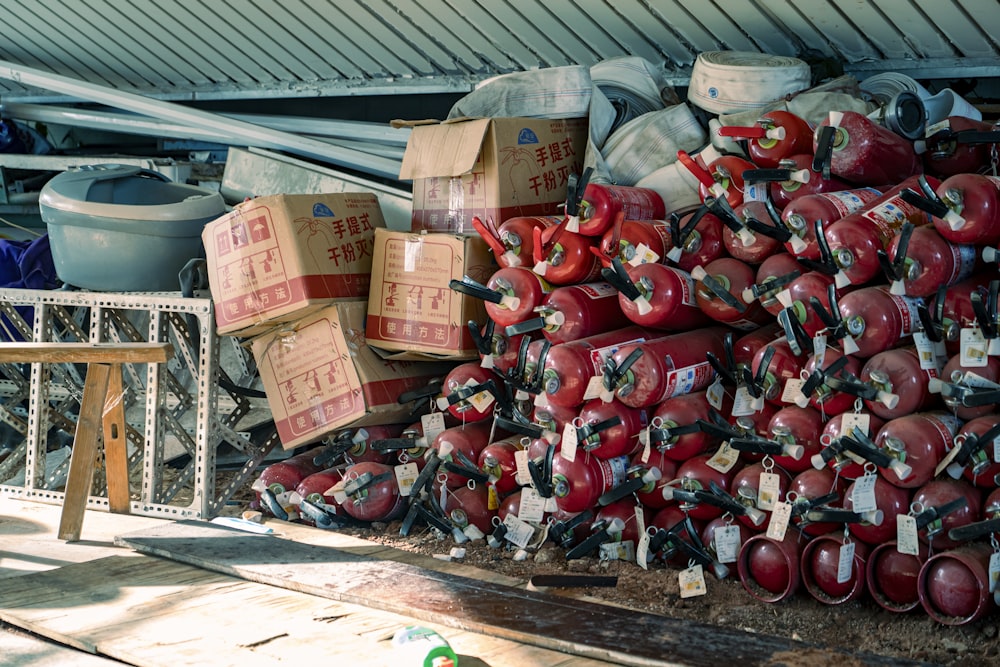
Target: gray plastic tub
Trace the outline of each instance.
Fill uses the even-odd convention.
[[[39,200],[41,217],[47,226],[56,273],[62,281],[76,287],[98,291],[176,291],[180,289],[178,273],[191,258],[204,256],[201,234],[204,225],[227,212],[221,194],[203,188],[175,182],[155,171],[125,165],[101,164],[72,169],[55,176],[42,189]]]

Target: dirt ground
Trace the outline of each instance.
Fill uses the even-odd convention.
[[[908,613],[887,612],[865,593],[859,600],[837,605],[822,604],[800,587],[792,597],[777,603],[762,602],[749,594],[739,580],[735,563],[728,577],[721,580],[706,572],[706,595],[682,598],[678,576],[682,569],[658,561],[645,571],[633,562],[601,560],[595,557],[567,560],[565,550],[549,541],[521,561],[515,560],[516,547],[492,549],[482,540],[461,544],[466,550],[462,563],[524,580],[540,574],[591,574],[617,577],[617,586],[572,589],[572,594],[585,595],[608,603],[678,619],[686,619],[799,640],[811,644],[944,665],[985,666],[1000,665],[1000,610],[995,608],[981,620],[962,626],[943,626],[932,619],[920,607]],[[408,537],[400,537],[400,521],[341,530],[347,534],[391,547],[430,556],[448,554],[455,545],[454,539],[426,526],[416,525]],[[822,667],[805,653],[787,663]],[[238,494],[234,500],[244,499],[245,507],[238,503],[232,509],[249,508],[249,494]]]

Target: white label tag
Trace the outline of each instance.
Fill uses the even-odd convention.
[[[503,523],[508,528],[504,538],[519,547],[525,548],[530,541],[534,533],[534,527],[511,513],[506,516]]]
[[[515,480],[519,486],[525,486],[531,484],[531,479],[530,472],[528,468],[529,452],[525,449],[514,451],[516,469]]]
[[[598,557],[602,560],[617,560],[631,562],[635,562],[635,544],[630,540],[620,542],[612,542],[601,544]]]
[[[421,423],[424,437],[427,443],[432,443],[437,436],[446,429],[443,412],[432,412],[421,416]]]
[[[939,371],[938,365],[933,342],[928,338],[924,332],[914,332],[913,339],[916,349],[918,355],[920,368],[924,370],[932,370]]]
[[[491,392],[487,391],[482,391],[468,398],[467,402],[472,405],[474,409],[481,413],[487,412],[490,407],[494,402],[495,398]],[[526,393],[524,398],[519,400],[525,400],[528,396]]]
[[[961,365],[967,367],[984,367],[988,365],[988,343],[983,335],[982,331],[977,327],[965,327],[961,329],[960,341],[961,359]]]
[[[578,444],[578,437],[577,428],[571,423],[567,423],[563,430],[560,451],[560,455],[566,460],[570,462],[575,461]]]
[[[941,460],[936,467],[934,473],[934,477],[938,476],[951,465],[952,462],[960,452],[961,448],[957,446],[953,446]]]
[[[897,514],[897,551],[902,554],[919,556],[919,540],[915,517],[909,514]]]
[[[993,441],[993,463],[1000,463],[1000,438],[998,438]]]
[[[734,399],[733,408],[731,413],[733,417],[745,416],[749,416],[754,414],[758,411],[755,406],[756,400],[750,393],[746,387],[741,385],[737,389]]]
[[[837,575],[837,584],[844,584],[850,581],[852,577],[854,560],[855,546],[855,542],[848,542],[840,547],[839,553]]]
[[[802,396],[802,387],[805,383],[805,381],[797,378],[787,378],[781,397],[782,403],[797,404]]]
[[[767,472],[761,472],[759,479],[759,488],[757,498],[757,508],[761,510],[770,511],[774,509],[774,504],[780,500],[780,483],[781,479],[779,475]]]
[[[874,511],[878,508],[875,493],[875,484],[878,476],[871,474],[865,474],[855,480],[854,487],[852,493],[852,507],[853,511],[859,514]]]
[[[989,590],[992,594],[996,592],[998,584],[1000,581],[1000,552],[993,552],[990,558],[988,567],[989,585]]]
[[[649,561],[648,547],[651,539],[648,533],[643,532],[640,535],[639,541],[636,550],[636,563],[645,570],[648,570],[648,559]]]
[[[697,564],[692,567],[681,571],[678,575],[678,580],[680,588],[680,598],[687,598],[705,595],[707,591],[702,565]]]
[[[822,368],[824,365],[826,349],[827,349],[827,337],[822,334],[818,334],[813,337],[813,352],[815,363],[818,368]]]
[[[740,527],[733,525],[716,528],[714,535],[715,548],[718,560],[722,563],[730,563],[737,562],[739,553],[741,546],[741,536]]]
[[[590,377],[583,398],[585,400],[592,400],[601,397],[604,391],[603,378],[602,374]]]
[[[649,429],[648,427],[639,432],[639,440],[643,447],[640,459],[643,464],[648,463],[651,452],[651,443],[650,438]]]
[[[400,496],[409,497],[412,486],[419,474],[419,469],[416,463],[411,462],[394,466],[394,472],[399,488]]]
[[[864,434],[868,437],[870,428],[871,418],[870,414],[866,413],[843,413],[841,421],[841,425],[842,433],[847,434],[851,433],[856,426]]]
[[[738,461],[740,452],[729,445],[728,441],[724,441],[716,452],[705,464],[721,473],[727,473],[735,466]]]
[[[774,509],[766,532],[766,536],[774,540],[779,541],[783,540],[788,527],[791,515],[792,504],[780,501],[775,503]]]
[[[632,266],[637,266],[648,263],[658,263],[660,258],[658,254],[653,251],[645,243],[641,243],[635,247],[635,255],[627,262]]]
[[[710,405],[717,410],[722,410],[725,392],[721,382],[718,378],[707,388],[706,397]]]
[[[522,520],[530,523],[539,524],[544,520],[545,508],[545,500],[540,496],[536,490],[530,487],[526,487],[521,490],[520,502],[517,515]]]

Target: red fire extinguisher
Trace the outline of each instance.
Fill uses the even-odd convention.
[[[493,424],[488,421],[478,421],[459,426],[447,428],[436,436],[430,447],[443,462],[442,466],[452,462],[474,471],[478,471],[477,461],[480,453],[489,443]],[[446,483],[449,488],[456,488],[467,483],[469,476],[446,468]],[[502,432],[501,437],[506,436],[506,432]]]
[[[337,515],[347,515],[331,493],[327,493],[330,489],[343,480],[343,467],[338,467],[319,471],[304,478],[295,489],[295,493],[303,500],[319,508],[319,512],[311,512],[308,503],[304,511],[300,503],[298,510],[301,519],[305,524],[313,525],[332,524]]]
[[[578,443],[578,447],[598,458],[609,459],[623,455],[630,456],[639,448],[639,434],[649,421],[646,409],[629,407],[617,401],[606,402],[599,399],[593,399],[582,405],[578,418],[573,423]],[[563,442],[562,447],[568,446]]]
[[[878,605],[887,611],[895,613],[906,613],[920,606],[917,584],[920,568],[929,556],[927,547],[922,544],[918,546],[918,555],[899,553],[897,540],[891,540],[874,546],[869,555],[866,571],[866,581],[870,595]]]
[[[982,492],[963,479],[940,478],[931,480],[915,491],[912,501],[913,506],[922,509],[915,514],[919,540],[932,546],[935,550],[956,548],[962,541],[954,539],[948,534],[954,529],[969,525],[980,520],[982,513]]]
[[[625,267],[616,259],[602,271],[602,277],[619,291],[619,304],[623,313],[634,324],[652,329],[671,331],[688,330],[707,324],[711,319],[697,306],[694,280],[685,271],[664,265],[648,263]]]
[[[520,437],[516,436],[495,441],[489,444],[480,452],[477,462],[481,470],[490,476],[489,484],[493,485],[498,496],[502,498],[515,490],[518,486],[516,477],[517,471],[516,453],[525,449],[526,445]]]
[[[797,154],[807,153],[812,150],[813,130],[806,121],[792,113],[782,110],[772,110],[761,115],[755,126],[746,127],[734,126],[725,126],[718,129],[719,136],[747,139],[747,150],[751,159],[758,167],[773,168],[778,166],[781,160]]]
[[[533,270],[553,285],[568,285],[592,281],[598,277],[602,264],[600,259],[593,251],[596,242],[594,238],[568,231],[563,223],[546,229],[533,228]]]
[[[814,155],[813,170],[827,175],[831,173],[855,184],[875,186],[890,183],[896,183],[922,171],[922,162],[915,152],[912,142],[877,124],[862,114],[852,111],[831,111],[814,133],[813,150]]]
[[[960,116],[951,116],[927,129],[922,155],[925,171],[942,178],[962,173],[979,173],[990,164],[992,147],[1000,142],[1000,134],[992,124]]]
[[[802,373],[804,360],[799,358],[793,351],[787,340],[780,339],[758,350],[752,361],[750,368],[744,370],[743,377],[751,394],[755,397],[759,396],[768,402],[780,407],[785,404],[781,399],[784,392],[786,382],[790,379],[799,379]]]
[[[670,223],[664,220],[626,220],[623,216],[619,216],[614,226],[604,234],[598,247],[602,261],[607,265],[613,258],[618,258],[624,263],[667,262],[667,255],[673,247],[671,236]]]
[[[369,462],[363,462],[352,465],[345,470],[342,489],[335,490],[334,494],[344,511],[354,518],[364,521],[380,521],[399,517],[401,510],[406,506],[401,500],[398,484],[392,467],[385,464]]]
[[[730,492],[733,479],[740,468],[739,464],[727,472],[721,472],[707,464],[713,454],[705,453],[693,457],[682,463],[677,472],[677,480],[672,484],[664,487],[664,496],[669,500],[678,500],[682,509],[686,511],[691,517],[700,521],[707,521],[722,515],[724,510],[720,503],[690,501],[684,492],[691,493],[699,491],[709,491],[724,501]]]
[[[789,598],[798,590],[801,581],[800,570],[801,546],[800,541],[793,531],[787,531],[783,540],[779,541],[762,534],[756,534],[742,544],[737,563],[739,576],[744,588],[751,596],[764,602],[773,603]]]
[[[450,280],[449,287],[453,290],[484,301],[487,314],[501,328],[529,319],[552,290],[552,286],[530,269],[523,267],[510,267],[498,269],[484,286],[466,275],[462,280]]]
[[[917,588],[922,607],[933,620],[943,625],[956,626],[968,624],[981,618],[995,607],[995,603],[991,604],[989,563],[993,549],[987,544],[973,543],[932,555],[923,565],[918,576]]]
[[[650,449],[656,449],[671,461],[682,462],[719,444],[721,440],[713,434],[700,428],[698,424],[699,420],[709,421],[712,407],[708,400],[706,390],[673,396],[663,401],[653,411],[645,437],[648,441]]]
[[[748,301],[752,298],[759,300],[762,306],[772,315],[776,317],[790,302],[779,301],[778,294],[787,288],[789,284],[805,272],[804,268],[794,256],[788,253],[782,252],[770,256],[759,265],[755,277],[755,283],[744,296],[744,301]]]
[[[814,260],[821,259],[820,247],[817,243],[816,223],[824,230],[838,220],[864,208],[882,195],[881,191],[869,187],[856,189],[818,193],[802,196],[789,203],[781,212],[781,219],[793,235],[785,246],[788,251],[798,257]]]
[[[445,378],[442,387],[442,396],[438,398],[437,407],[443,411],[446,410],[454,417],[465,422],[474,422],[483,420],[493,415],[496,399],[497,386],[492,372],[474,361],[460,364],[451,370]]]
[[[879,469],[889,482],[904,488],[917,488],[924,485],[934,477],[937,466],[948,452],[954,447],[954,438],[961,423],[957,419],[942,412],[927,412],[907,415],[888,421],[877,434],[874,443],[895,458],[904,462],[909,469],[909,474],[902,476],[895,474],[885,474],[885,469]]]
[[[769,473],[775,475],[778,481],[777,491],[771,502],[784,500],[791,481],[791,477],[788,472],[765,459],[765,462],[757,462],[745,465],[734,475],[731,485],[731,492],[734,498],[749,508],[755,508],[762,513],[750,512],[736,518],[742,523],[753,531],[760,532],[766,531],[770,522],[771,514],[760,507],[760,481],[762,473]]]
[[[946,470],[951,477],[957,479],[963,476],[967,480],[980,488],[991,489],[1000,487],[1000,462],[996,461],[997,437],[1000,437],[1000,415],[995,413],[969,420],[961,428],[955,438],[955,445],[960,449],[953,457]]]
[[[705,355],[710,352],[719,357],[724,354],[724,337],[727,331],[721,327],[711,327],[695,331],[678,333],[641,343],[624,345],[608,359],[605,369],[604,388],[629,407],[648,407],[659,403],[673,396],[707,389],[714,376],[713,370]]]
[[[823,413],[812,407],[801,407],[794,405],[787,405],[776,412],[769,421],[768,428],[774,441],[780,444],[793,446],[801,448],[797,456],[786,454],[780,454],[773,456],[774,463],[792,473],[798,473],[811,469],[811,458],[821,450],[820,439],[824,424]]]
[[[657,220],[665,218],[666,212],[663,200],[657,192],[648,188],[590,183],[589,180],[593,170],[588,167],[578,181],[574,175],[570,176],[566,206],[566,223],[567,231],[591,237],[601,236],[611,228],[619,214],[623,214],[626,220]]]
[[[859,399],[857,393],[853,391],[851,380],[860,374],[861,362],[853,356],[848,356],[833,348],[826,348],[810,355],[803,367],[804,382],[795,403],[801,407],[807,403],[828,416],[839,415],[851,409]]]
[[[949,242],[931,224],[914,228],[907,222],[892,240],[886,251],[878,253],[886,275],[891,282],[891,293],[917,297],[927,297],[935,293],[941,285],[950,286],[970,277],[978,268],[976,247],[972,245],[960,245]]]
[[[916,347],[902,347],[877,353],[867,360],[859,375],[860,380],[880,390],[897,396],[898,400],[892,408],[884,401],[865,399],[866,409],[884,419],[893,419],[904,415],[927,410],[935,406],[938,398],[928,390],[929,380],[936,378],[938,374],[934,367],[923,368]]]
[[[688,273],[696,266],[704,265],[724,255],[724,247],[722,241],[722,222],[717,216],[709,212],[708,207],[703,205],[685,214],[672,213],[669,220],[672,246],[667,253],[667,260]]]
[[[476,215],[472,220],[473,227],[490,247],[499,266],[503,268],[507,267],[524,266],[531,267],[533,263],[534,229],[543,230],[561,223],[562,218],[555,216],[521,216],[510,218],[497,227],[490,218],[485,223]]]
[[[915,185],[922,176],[909,178],[891,189],[864,208],[832,223],[824,232],[838,270],[836,277],[838,286],[843,287],[849,284],[859,285],[868,282],[878,274],[880,269],[879,251],[885,251],[907,221],[914,226],[928,225],[931,221],[930,216],[918,207],[911,204],[903,193]]]
[[[621,456],[609,459],[601,459],[582,452],[571,461],[560,455],[555,456],[552,466],[552,482],[554,489],[553,495],[560,510],[570,513],[582,512],[594,507],[602,494],[624,482],[629,464],[629,456]]]
[[[253,485],[256,495],[256,501],[260,504],[262,495],[265,490],[270,494],[269,499],[273,505],[273,499],[285,493],[293,491],[305,477],[320,471],[320,467],[314,463],[314,458],[323,452],[324,447],[316,447],[267,466],[261,473]],[[272,511],[277,517],[284,512],[280,511],[276,513]],[[271,510],[270,506],[265,508]]]
[[[876,507],[873,517],[876,513],[881,516],[881,521],[877,523],[866,521],[850,525],[851,534],[869,545],[874,546],[895,538],[897,530],[897,515],[908,513],[910,506],[911,490],[894,485],[880,475],[875,477],[874,488]],[[844,493],[844,507],[848,509],[854,509],[855,490],[859,487],[859,480],[855,479]]]
[[[765,233],[773,228],[761,222],[769,217],[765,203],[760,201],[747,201],[737,206],[733,211],[734,218],[741,226],[740,231],[735,231],[733,227],[726,225],[723,229],[723,243],[729,255],[734,258],[757,266],[767,258],[773,255],[781,244],[776,237],[777,233]]]
[[[753,298],[748,303],[744,297],[754,284],[754,271],[748,264],[732,258],[722,257],[703,267],[695,267],[690,274],[699,283],[696,294],[698,305],[706,315],[717,322],[745,331],[752,330],[771,320],[770,314]],[[752,298],[752,291],[748,292]]]
[[[604,281],[560,286],[552,290],[536,310],[538,317],[508,326],[505,331],[510,335],[539,331],[552,345],[580,339],[633,324],[622,311],[616,288]]]
[[[863,287],[845,295],[839,302],[839,322],[835,322],[837,314],[827,323],[831,330],[843,327],[843,348],[845,353],[854,354],[862,358],[869,358],[880,352],[897,346],[902,339],[915,331],[919,324],[917,302],[906,296],[892,295],[887,287]]]
[[[994,245],[1000,240],[1000,178],[972,173],[964,173],[951,176],[937,184],[919,181],[920,194],[913,190],[907,193],[907,200],[934,216],[934,225],[941,235],[949,241],[959,244]]]
[[[837,605],[856,600],[866,591],[866,565],[870,549],[864,542],[851,541],[854,545],[847,577],[842,576],[843,569],[841,555],[846,541],[842,530],[832,532],[815,538],[804,546],[801,554],[800,569],[803,587],[815,600],[828,605]]]
[[[809,537],[814,537],[825,534],[837,528],[837,524],[830,522],[810,521],[805,518],[808,511],[820,507],[832,507],[841,506],[847,482],[828,467],[817,469],[812,467],[800,472],[793,477],[785,497],[786,501],[792,505],[791,520],[802,533]]]
[[[632,326],[618,329],[588,337],[555,345],[549,350],[542,374],[542,387],[547,403],[572,408],[584,403],[588,387],[597,382],[591,378],[602,377],[605,359],[624,344],[641,342],[658,336],[640,327]]]
[[[742,176],[744,172],[755,168],[754,164],[742,158],[731,155],[724,155],[712,161],[704,167],[684,151],[677,151],[678,161],[694,175],[700,182],[699,191],[702,201],[711,196],[718,199],[725,199],[731,207],[735,207],[743,202],[744,181]]]

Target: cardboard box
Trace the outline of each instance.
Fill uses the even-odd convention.
[[[374,230],[385,226],[376,195],[372,193],[329,193],[325,194],[275,195],[253,199],[236,206],[233,211],[208,224],[202,234],[207,257],[210,288],[214,302],[218,333],[251,336],[267,330],[279,323],[294,321],[337,300],[367,298],[370,280]]]
[[[482,119],[461,119],[434,125],[420,125],[413,128],[403,157],[400,179],[413,179],[412,231],[428,230],[461,233],[476,233],[470,223],[474,216],[493,219],[497,225],[513,216],[557,215],[566,199],[568,178],[571,173],[581,173],[587,138],[587,119],[486,118]]]
[[[319,440],[339,428],[379,424],[407,423],[412,405],[399,405],[398,396],[404,392],[424,387],[434,379],[442,379],[456,364],[447,362],[384,360],[368,347],[363,332],[367,302],[353,301],[333,304],[296,322],[279,327],[252,340],[251,347],[282,445],[286,450]]]
[[[396,358],[424,358],[419,355],[457,360],[477,358],[478,353],[467,326],[469,319],[484,324],[486,315],[483,302],[450,289],[449,282],[467,275],[484,284],[497,268],[486,244],[480,237],[437,233],[407,233],[380,229],[376,231],[371,288],[369,298],[366,334],[371,344],[384,350],[410,353]]]

